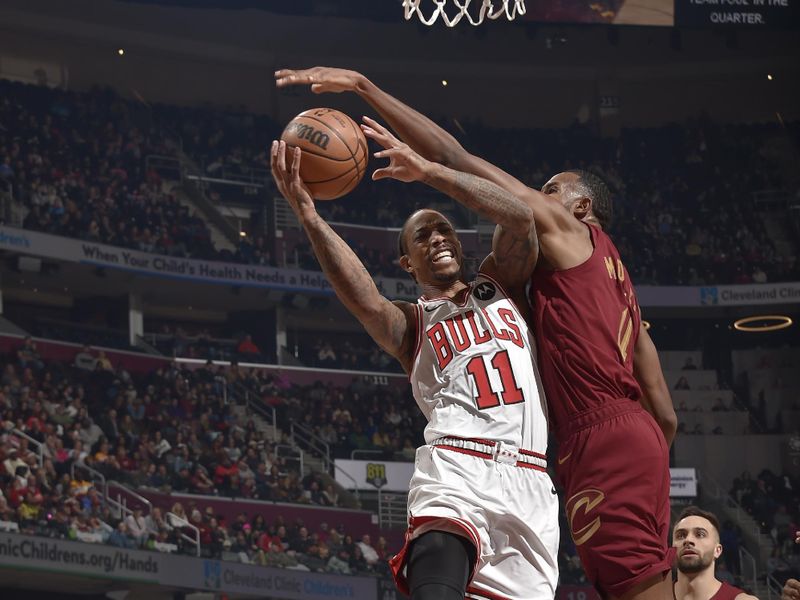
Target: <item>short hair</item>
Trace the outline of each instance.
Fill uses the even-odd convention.
[[[578,175],[578,183],[581,185],[583,193],[592,200],[592,211],[602,227],[605,229],[611,224],[613,212],[611,193],[605,182],[597,175],[591,172],[580,169],[567,171]]]
[[[677,519],[676,524],[687,517],[694,516],[698,516],[706,519],[713,525],[717,532],[718,538],[720,534],[720,524],[718,519],[715,514],[709,511],[706,511],[694,505],[691,505],[684,508]]]
[[[404,238],[405,234],[405,222],[399,232],[397,240],[398,256],[402,257],[407,253],[406,246]]]
[[[405,238],[406,228],[408,223],[414,215],[422,211],[427,210],[433,210],[429,209],[422,208],[416,210],[410,214],[404,222],[400,229],[397,240],[398,256],[401,257],[407,254],[408,250],[405,242]]]

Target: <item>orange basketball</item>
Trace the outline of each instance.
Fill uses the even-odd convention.
[[[288,145],[287,152],[297,146],[303,151],[300,169],[300,176],[311,191],[313,197],[318,200],[330,200],[341,197],[351,191],[361,180],[365,173],[368,159],[366,138],[360,128],[350,117],[339,111],[327,108],[317,108],[302,112],[287,125],[280,138]]]

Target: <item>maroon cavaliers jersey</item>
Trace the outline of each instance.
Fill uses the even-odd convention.
[[[712,596],[710,600],[734,600],[740,594],[745,594],[746,592],[727,583],[722,582],[720,589]]]
[[[530,296],[534,317],[534,327],[539,348],[539,366],[550,408],[549,415],[559,438],[570,429],[570,422],[579,417],[584,425],[591,422],[591,413],[609,405],[627,401],[638,402],[642,392],[633,374],[633,350],[638,336],[641,319],[638,305],[629,276],[612,241],[600,228],[588,225],[594,249],[591,256],[583,263],[570,269],[555,271],[539,266],[533,274]]]

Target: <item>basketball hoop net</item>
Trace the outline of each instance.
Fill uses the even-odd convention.
[[[410,20],[415,13],[423,24],[431,26],[440,15],[447,27],[454,27],[465,17],[472,26],[481,25],[486,18],[495,20],[504,15],[509,21],[515,19],[517,14],[524,15],[526,11],[525,0],[497,0],[497,9],[493,0],[483,0],[477,15],[468,10],[472,0],[451,0],[457,9],[452,17],[444,10],[449,0],[432,0],[435,6],[432,13],[426,18],[419,5],[426,0],[403,0],[404,16],[405,20]]]

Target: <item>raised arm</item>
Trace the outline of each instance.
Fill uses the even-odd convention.
[[[492,252],[481,266],[481,270],[500,281],[510,292],[522,292],[535,266],[538,255],[538,246],[533,212],[529,206],[495,183],[472,174],[457,171],[443,165],[426,160],[377,122],[365,118],[366,125],[362,125],[365,135],[379,144],[385,149],[376,153],[375,157],[389,159],[389,165],[373,172],[373,179],[393,178],[405,182],[420,181],[446,194],[482,216],[498,225],[494,235]]]
[[[634,350],[634,374],[642,390],[641,404],[654,418],[662,431],[668,445],[672,444],[677,428],[677,419],[668,387],[664,378],[656,348],[647,331],[642,326]]]
[[[316,67],[302,70],[283,69],[275,72],[277,86],[310,85],[313,93],[327,93],[354,92],[372,106],[405,143],[424,158],[462,172],[473,174],[495,183],[529,205],[534,210],[538,231],[560,229],[579,231],[575,227],[574,219],[563,218],[564,209],[557,211],[547,201],[545,196],[498,167],[469,152],[451,135],[430,119],[381,89],[362,74],[355,71],[326,67]]]
[[[353,315],[359,320],[373,339],[384,349],[398,360],[406,371],[410,372],[415,340],[416,317],[413,305],[405,302],[393,303],[381,295],[367,270],[349,246],[333,230],[316,211],[313,200],[299,176],[301,149],[295,148],[291,158],[291,167],[286,166],[286,143],[274,141],[271,150],[271,166],[274,179],[280,192],[289,203],[311,242],[313,249],[326,277],[333,287],[338,298]]]

